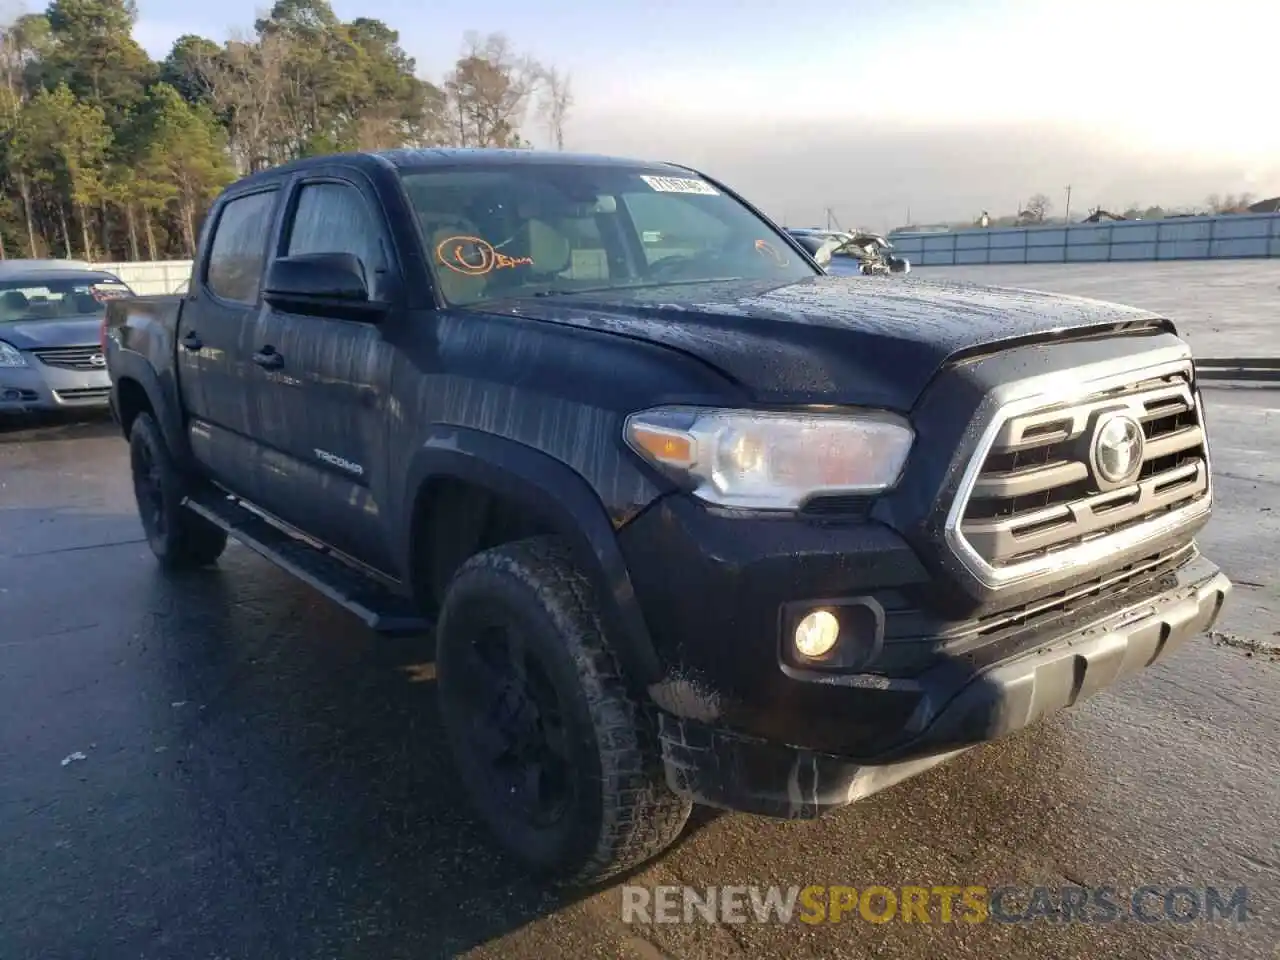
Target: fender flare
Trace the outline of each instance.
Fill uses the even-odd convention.
[[[419,490],[431,480],[452,479],[470,483],[524,506],[544,525],[566,540],[596,589],[607,631],[628,681],[640,690],[661,678],[662,669],[605,505],[585,478],[566,463],[518,441],[472,429],[443,424],[433,427],[410,462],[400,514],[404,519],[398,553],[405,571],[412,569],[412,517]]]
[[[112,387],[112,405],[123,431],[123,421],[120,417],[119,402],[119,385],[122,380],[129,379],[138,383],[146,395],[170,452],[179,463],[190,464],[190,450],[173,394],[164,388],[160,376],[145,356],[134,351],[116,348],[109,359]]]

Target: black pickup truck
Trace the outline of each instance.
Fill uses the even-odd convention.
[[[428,150],[314,158],[241,179],[213,204],[186,294],[111,302],[103,328],[115,414],[128,441],[141,522],[160,563],[175,570],[214,563],[230,535],[296,573],[382,631],[434,631],[439,711],[467,799],[503,845],[530,865],[582,882],[639,864],[675,840],[694,802],[785,818],[808,818],[858,799],[1082,699],[1162,657],[1215,622],[1231,584],[1194,543],[1210,512],[1212,488],[1203,413],[1190,351],[1170,322],[1140,310],[1077,298],[921,280],[828,277],[805,247],[717,180],[676,165],[532,152]]]

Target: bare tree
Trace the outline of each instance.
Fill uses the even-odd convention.
[[[196,65],[209,90],[214,109],[226,119],[229,142],[239,172],[253,172],[288,158],[286,144],[290,132],[285,130],[283,105],[286,81],[285,70],[288,53],[286,38],[269,35],[257,40],[235,37],[216,55],[202,55]]]
[[[554,67],[544,69],[542,77],[542,91],[539,106],[539,114],[557,150],[564,150],[564,135],[567,118],[574,101],[572,89],[571,76],[567,73],[562,73]]]
[[[1040,224],[1044,223],[1053,206],[1049,197],[1041,193],[1032,196],[1021,213],[1019,218],[1024,218],[1030,222]]]
[[[1214,214],[1232,214],[1245,212],[1254,199],[1251,193],[1246,192],[1239,195],[1229,194],[1222,196],[1215,194],[1210,195],[1206,201],[1209,211]]]
[[[520,145],[519,129],[526,117],[530,101],[544,74],[544,69],[535,59],[517,53],[503,33],[494,33],[484,36],[467,33],[463,53],[444,85],[450,104],[450,113],[460,146],[504,147]]]

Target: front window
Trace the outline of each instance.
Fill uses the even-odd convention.
[[[605,165],[521,163],[494,167],[408,171],[400,175],[418,220],[437,286],[449,304],[464,305],[505,298],[741,279],[769,280],[784,283],[815,276],[817,272],[770,226],[730,196],[693,174],[652,168]]]
[[[74,276],[23,280],[17,279],[0,281],[0,322],[52,320],[100,315],[107,300],[131,296],[132,292],[129,287],[117,279],[107,276],[93,277]]]

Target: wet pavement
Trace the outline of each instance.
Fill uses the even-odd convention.
[[[1215,636],[1197,639],[1166,661],[1017,737],[984,748],[816,823],[782,823],[738,815],[700,815],[680,845],[627,881],[644,885],[1035,885],[1248,887],[1252,918],[1243,923],[955,924],[623,925],[617,886],[568,898],[529,881],[492,849],[468,817],[438,739],[428,642],[375,637],[350,615],[243,548],[233,544],[215,570],[179,577],[162,576],[142,541],[129,483],[125,444],[106,422],[0,426],[0,958],[367,958],[600,956],[605,957],[1171,957],[1277,958],[1280,926],[1280,659],[1268,653],[1280,642],[1280,465],[1280,391],[1212,389],[1208,395],[1218,507],[1201,545],[1235,580],[1237,589]]]
[[[911,275],[1028,288],[1118,302],[1146,308],[1174,320],[1198,356],[1209,358],[1277,356],[1275,337],[1276,304],[1280,301],[1280,259],[1264,260],[1188,261],[1159,261],[1112,264],[984,265],[914,268]]]

